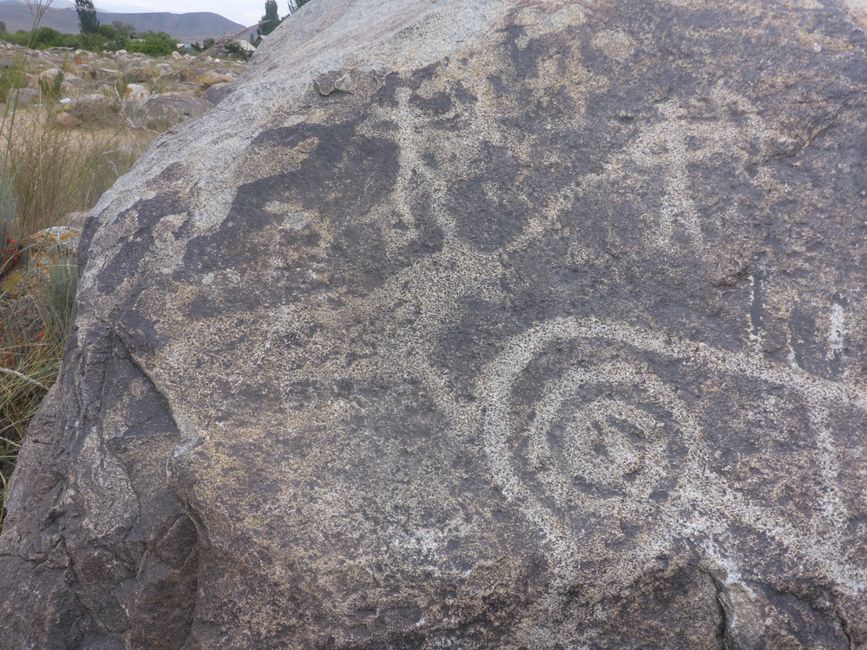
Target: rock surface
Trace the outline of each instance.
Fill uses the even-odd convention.
[[[132,123],[137,127],[161,130],[192,117],[202,115],[211,107],[208,100],[181,93],[164,93],[130,102],[126,109],[126,113]]]
[[[867,410],[867,168],[867,39],[842,2],[642,0],[315,0],[268,37],[231,94],[207,114],[166,136],[101,201],[83,236],[84,266],[75,322],[61,375],[33,425],[11,487],[7,528],[0,539],[0,646],[12,648],[867,648],[867,454],[864,441]]]

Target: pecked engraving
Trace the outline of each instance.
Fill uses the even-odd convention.
[[[678,537],[704,538],[705,551],[720,563],[725,561],[711,539],[731,524],[746,525],[776,540],[805,562],[860,594],[866,575],[848,565],[840,535],[846,520],[835,468],[840,467],[830,421],[837,406],[867,411],[867,395],[862,389],[767,363],[758,356],[716,349],[701,343],[680,340],[618,322],[592,319],[558,318],[543,323],[509,340],[500,355],[484,369],[478,392],[486,396],[481,415],[486,453],[495,482],[508,499],[519,504],[529,521],[538,528],[562,568],[573,571],[578,562],[628,556],[635,570]],[[715,470],[707,435],[708,417],[698,406],[708,401],[702,396],[686,398],[678,379],[690,375],[688,383],[723,382],[735,402],[739,392],[763,391],[777,402],[788,401],[807,412],[810,433],[809,456],[821,469],[821,503],[799,529],[771,503]],[[804,541],[805,529],[825,543],[823,553]],[[629,533],[611,544],[611,519]],[[737,424],[723,422],[719,424],[735,436]],[[522,411],[512,404],[530,401]],[[533,368],[542,358],[545,368]],[[703,505],[695,507],[699,495]]]

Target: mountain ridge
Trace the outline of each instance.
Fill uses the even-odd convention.
[[[105,25],[116,21],[131,25],[139,32],[152,31],[168,33],[178,40],[194,42],[209,38],[215,38],[243,31],[245,26],[234,22],[217,13],[209,12],[190,12],[186,13],[152,12],[124,13],[97,10],[98,19]],[[27,30],[31,28],[33,19],[29,10],[25,4],[17,0],[0,0],[0,21],[4,22],[8,31]],[[58,8],[52,7],[46,12],[39,25],[67,33],[77,33],[79,29],[78,18],[74,9],[69,7]]]

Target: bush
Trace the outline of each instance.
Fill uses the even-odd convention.
[[[225,49],[228,58],[244,61],[248,61],[252,56],[252,52],[244,49],[236,42],[230,42],[225,45]]]
[[[128,41],[126,49],[131,52],[136,52],[145,54],[149,56],[165,56],[170,54],[176,50],[176,42],[169,34],[162,32],[158,33],[152,32],[148,32]]]
[[[156,57],[170,55],[176,48],[176,42],[169,34],[162,32],[147,32],[143,34],[135,34],[133,27],[116,22],[109,25],[100,25],[96,32],[85,34],[65,34],[48,27],[40,27],[31,32],[19,30],[13,34],[4,34],[4,39],[14,44],[35,49],[46,49],[56,47],[66,47],[97,52],[105,50],[114,51],[122,49],[132,52],[137,52]]]
[[[32,35],[33,38],[31,47],[35,49],[45,49],[53,47],[76,47],[78,39],[77,35],[65,34],[51,28],[45,27],[39,27]]]
[[[100,25],[96,34],[92,35],[96,37],[94,44],[95,46],[98,39],[99,49],[114,51],[121,49],[127,49],[129,41],[135,34],[134,27],[115,21],[108,25]],[[82,44],[81,49],[87,49],[93,51],[99,51],[94,47],[85,45],[85,39],[82,39]]]

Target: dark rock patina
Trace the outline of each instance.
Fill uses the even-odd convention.
[[[82,240],[86,257],[76,315],[60,379],[34,423],[13,481],[6,529],[0,539],[0,645],[4,648],[867,648],[867,516],[865,428],[867,409],[867,40],[849,7],[837,1],[539,0],[315,0],[271,35],[231,94],[205,116],[171,132],[100,202]]]

